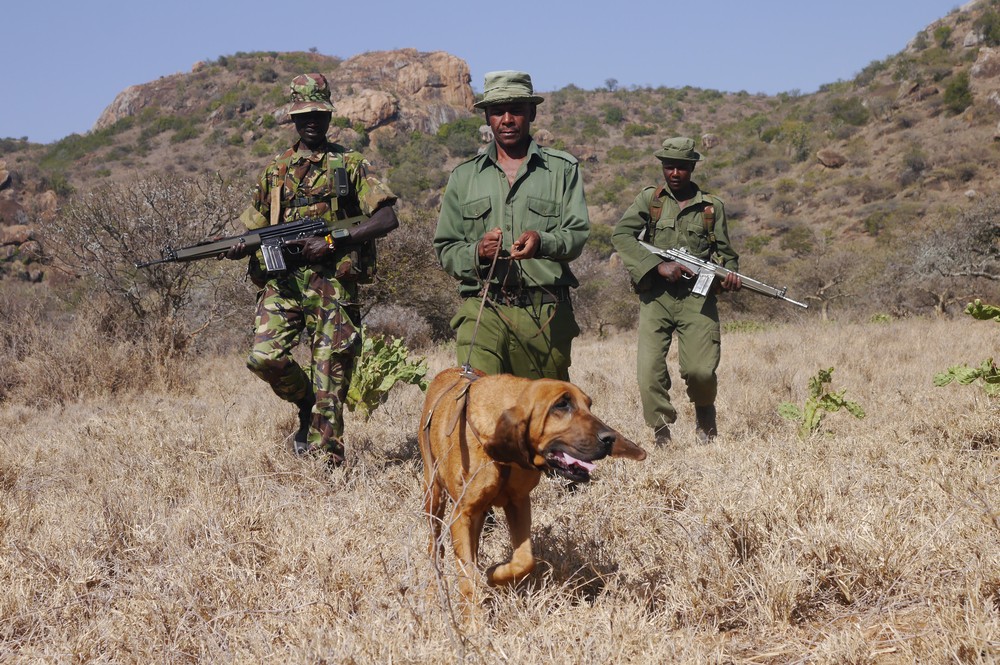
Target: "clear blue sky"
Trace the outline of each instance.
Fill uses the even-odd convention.
[[[474,90],[481,91],[484,72],[497,69],[522,69],[531,73],[538,91],[552,91],[571,83],[590,90],[613,78],[621,85],[684,86],[773,94],[795,90],[809,94],[825,83],[851,78],[869,63],[899,52],[922,29],[961,5],[953,0],[692,0],[686,3],[645,0],[607,2],[579,0],[491,3],[453,0],[358,2],[281,2],[258,0],[172,0],[166,3],[137,0],[56,0],[3,3],[3,65],[0,69],[0,137],[23,137],[44,143],[89,130],[104,108],[126,87],[190,69],[195,62],[243,51],[304,51],[314,46],[320,53],[346,58],[367,51],[411,47],[423,51],[447,50],[470,65]]]

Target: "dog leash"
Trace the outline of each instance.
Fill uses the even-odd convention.
[[[488,299],[489,289],[497,262],[502,244],[502,235],[497,244],[496,249],[493,256],[488,274],[482,289],[482,298],[471,337],[468,355],[466,361],[461,367],[463,375],[471,381],[478,377],[475,374],[471,365],[471,358],[473,351],[484,308]]]

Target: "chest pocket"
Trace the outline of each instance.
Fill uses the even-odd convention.
[[[464,219],[471,220],[485,218],[489,213],[492,207],[491,202],[489,197],[484,197],[469,202],[463,203],[461,207],[461,212]]]
[[[529,218],[527,228],[532,229],[536,229],[541,228],[545,230],[553,230],[561,217],[561,211],[562,205],[558,202],[529,196],[527,200],[527,206],[529,213]]]
[[[710,248],[710,243],[709,234],[705,226],[704,213],[703,209],[697,213],[693,212],[689,213],[680,225],[680,230],[684,231],[687,247],[690,251],[702,258],[706,258]]]
[[[466,223],[465,230],[466,237],[471,240],[478,239],[486,230],[487,223],[492,207],[490,196],[480,198],[466,202],[461,205],[461,212],[463,219]]]

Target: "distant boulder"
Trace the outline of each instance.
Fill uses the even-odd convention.
[[[833,169],[839,168],[847,163],[846,157],[833,149],[826,148],[818,151],[816,154],[818,161],[825,167]]]
[[[361,124],[367,131],[383,125],[396,118],[399,111],[399,102],[392,94],[378,90],[364,89],[355,94],[335,101],[335,115],[348,118],[352,125]]]
[[[553,145],[555,138],[551,131],[544,129],[540,129],[531,135],[539,146],[547,147]]]

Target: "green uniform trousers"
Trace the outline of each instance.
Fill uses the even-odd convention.
[[[717,392],[717,371],[721,356],[721,336],[716,297],[712,295],[705,297],[692,295],[686,285],[659,284],[640,294],[637,359],[637,375],[645,422],[655,430],[676,420],[676,411],[669,398],[671,380],[666,361],[674,332],[678,335],[678,357],[681,377],[686,383],[688,396],[695,406],[708,406],[714,404]]]
[[[307,441],[311,449],[331,453],[339,463],[344,460],[343,435],[343,408],[355,359],[360,350],[359,312],[356,306],[346,304],[354,301],[353,293],[323,269],[317,270],[307,267],[268,281],[258,298],[252,349],[247,359],[248,368],[271,386],[276,395],[292,403],[315,399]],[[291,355],[303,332],[310,347],[311,363],[308,373]]]
[[[466,298],[450,325],[457,333],[457,363],[460,367],[469,361],[472,367],[491,375],[505,373],[530,379],[549,378],[569,381],[572,341],[580,333],[570,301],[542,304],[537,294],[532,303],[525,306],[508,306],[490,302],[483,309],[470,360],[469,352],[481,303],[481,298]]]

